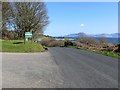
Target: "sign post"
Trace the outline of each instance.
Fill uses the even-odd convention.
[[[26,42],[26,39],[31,38],[31,43],[32,41],[32,32],[25,32],[25,40]],[[25,42],[23,43],[25,44]]]

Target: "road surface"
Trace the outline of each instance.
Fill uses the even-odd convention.
[[[49,48],[49,52],[37,53],[3,53],[2,72],[2,87],[5,88],[117,88],[118,86],[118,60],[113,58],[97,54],[96,54],[81,50],[69,48],[60,47],[56,47],[54,48]]]
[[[54,60],[59,67],[60,70],[62,75],[64,78],[64,82],[63,87],[71,87],[76,88],[74,87],[81,88],[117,88],[118,86],[118,60],[113,58],[97,54],[96,54],[81,50],[69,48],[61,48],[57,47],[59,48],[49,48],[50,52],[54,58]]]
[[[2,65],[2,88],[55,88],[57,86],[61,85],[63,81],[62,82],[61,76],[59,72],[58,66],[56,64],[51,56],[49,52],[45,52],[43,53],[3,53],[2,58],[3,58]]]

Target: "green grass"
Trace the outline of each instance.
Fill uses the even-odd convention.
[[[0,51],[5,52],[39,52],[44,51],[44,49],[41,44],[35,43],[36,42],[27,41],[25,45],[24,42],[24,40],[2,40],[1,42],[0,40],[0,45],[2,48],[0,48]],[[3,46],[1,46],[1,45],[2,45]]]
[[[37,40],[41,39],[40,40],[42,39],[46,39],[50,37],[40,36],[38,36],[37,39]]]
[[[77,49],[86,50],[90,52],[94,52],[95,53],[104,55],[109,56],[115,58],[120,58],[120,53],[114,52],[110,51],[112,52],[104,51],[94,50],[90,50],[88,49],[75,46],[68,46],[69,48],[73,48]]]
[[[116,58],[120,58],[120,53],[115,52],[111,51],[112,52],[104,51],[92,50],[89,51],[94,52],[100,54],[101,54],[112,57]]]
[[[77,46],[69,46],[67,47],[72,48],[79,49]]]

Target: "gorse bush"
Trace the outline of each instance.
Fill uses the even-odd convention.
[[[55,41],[55,39],[53,38],[45,38],[41,40],[41,44],[44,46],[48,46],[48,44],[51,44],[49,43]]]
[[[64,41],[58,41],[53,38],[46,38],[42,40],[41,43],[42,45],[46,46],[51,47],[64,46]]]
[[[90,37],[82,37],[78,38],[78,41],[81,43],[89,45],[92,44],[98,44],[98,40],[94,38]]]
[[[69,41],[71,40],[66,40],[64,43],[65,48],[66,47],[69,46],[73,46],[73,42]]]
[[[61,47],[59,46],[64,46],[64,42],[62,41],[53,41],[49,43],[48,46],[51,47],[59,47],[57,46]]]

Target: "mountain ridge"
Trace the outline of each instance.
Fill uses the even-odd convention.
[[[82,37],[100,37],[113,38],[118,38],[119,37],[120,39],[120,33],[113,33],[109,34],[105,33],[99,34],[88,34],[82,32],[78,33],[71,34],[65,35],[60,37],[66,37],[70,38],[71,36],[71,38]]]

